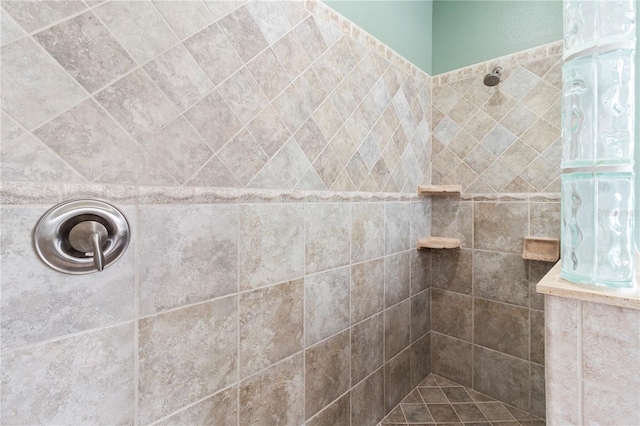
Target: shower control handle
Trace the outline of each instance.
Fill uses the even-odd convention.
[[[96,221],[83,221],[73,227],[69,234],[69,243],[74,249],[88,256],[92,256],[95,267],[99,271],[103,271],[105,260],[102,245],[108,240],[108,232],[104,225]]]

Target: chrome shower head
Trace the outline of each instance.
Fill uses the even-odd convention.
[[[493,69],[491,73],[487,74],[484,78],[484,84],[489,87],[493,87],[498,85],[500,82],[500,77],[502,72],[502,68],[501,67],[497,67]]]

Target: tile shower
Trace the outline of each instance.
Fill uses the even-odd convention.
[[[524,235],[557,236],[558,204],[559,71],[557,43],[495,60],[509,72],[499,90],[478,85],[489,63],[431,78],[351,23],[318,2],[132,2],[70,1],[54,3],[7,1],[2,3],[2,362],[1,423],[272,424],[376,424],[432,372],[544,418],[543,314],[540,300],[531,287],[547,266],[519,259],[518,252]],[[133,241],[124,257],[101,274],[67,277],[40,264],[31,247],[32,230],[40,215],[56,202],[82,197],[106,199],[121,207],[132,225]],[[431,200],[414,195],[418,183],[463,183],[463,197]],[[429,234],[462,238],[460,251],[415,251],[415,239]],[[515,319],[501,335],[488,333]]]

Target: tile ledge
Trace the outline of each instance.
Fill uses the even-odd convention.
[[[536,286],[536,291],[542,294],[573,299],[600,304],[640,310],[640,291],[637,290],[632,293],[623,293],[613,289],[597,288],[589,286],[583,286],[574,284],[560,277],[561,265],[559,260],[554,267],[541,279]]]
[[[284,202],[374,202],[397,201],[424,201],[423,197],[413,193],[351,192],[323,191],[230,188],[208,187],[137,186],[119,185],[49,183],[26,182],[3,182],[0,186],[0,205],[50,204],[73,198],[100,198],[121,204],[192,204],[225,203]]]

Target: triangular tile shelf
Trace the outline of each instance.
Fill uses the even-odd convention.
[[[451,249],[460,248],[461,244],[460,239],[439,237],[426,237],[424,238],[418,239],[417,244],[418,249],[428,248],[433,249]]]
[[[430,195],[434,196],[443,195],[459,195],[462,191],[462,185],[418,185],[418,194],[423,195]]]

